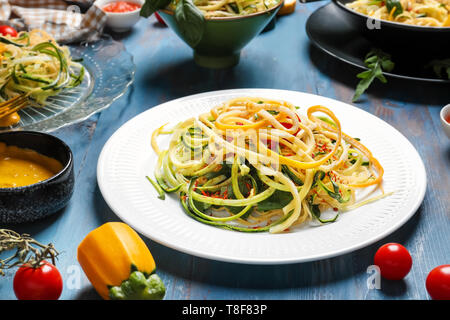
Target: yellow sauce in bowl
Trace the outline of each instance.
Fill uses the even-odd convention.
[[[8,146],[4,143],[0,141],[0,188],[11,188],[25,186],[34,184],[52,177],[63,169],[62,163],[52,158],[40,154],[33,150],[20,148],[15,146]]]

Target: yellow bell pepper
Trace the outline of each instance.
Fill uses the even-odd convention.
[[[90,232],[78,246],[77,254],[77,258],[87,277],[100,296],[105,299],[140,300],[151,300],[162,299],[165,294],[165,288],[163,283],[159,277],[154,273],[156,266],[154,259],[144,242],[134,230],[126,224],[121,222],[108,222]]]

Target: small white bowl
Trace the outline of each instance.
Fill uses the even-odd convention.
[[[125,32],[129,30],[137,23],[140,18],[140,9],[128,12],[118,13],[106,12],[104,11],[107,16],[107,20],[106,25],[110,28],[115,32]],[[117,2],[120,0],[96,0],[93,4],[103,10],[103,7],[108,4],[113,2]],[[144,4],[145,0],[123,0],[125,1],[138,4],[141,6]]]
[[[441,124],[448,138],[450,139],[450,123],[448,123],[445,119],[450,117],[450,104],[447,105],[441,109],[440,114],[440,116]]]

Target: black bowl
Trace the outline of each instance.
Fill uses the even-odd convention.
[[[346,7],[347,3],[353,2],[353,0],[332,0],[343,13],[354,29],[359,32],[377,47],[389,53],[403,53],[412,56],[422,57],[425,55],[431,59],[439,59],[448,58],[448,50],[450,50],[450,27],[433,27],[419,26],[371,18],[368,16],[355,11],[350,8]]]
[[[8,223],[10,224],[34,221],[48,216],[58,211],[66,206],[72,195],[74,186],[73,157],[71,150],[63,141],[51,135],[39,132],[25,131],[12,131],[0,133],[0,142],[6,143],[7,145],[30,149],[39,153],[57,160],[63,165],[63,169],[51,178],[32,185],[13,188],[0,188],[0,223]]]

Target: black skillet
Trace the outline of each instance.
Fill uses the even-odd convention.
[[[360,33],[378,47],[386,51],[395,52],[401,52],[405,54],[425,56],[429,58],[441,59],[450,58],[450,27],[433,27],[419,26],[370,18],[347,7],[346,4],[354,0],[332,0],[340,10],[345,18],[350,24],[354,30]]]
[[[306,32],[311,42],[320,49],[338,59],[362,69],[366,69],[364,62],[364,57],[372,48],[377,47],[377,44],[372,42],[361,33],[343,11],[335,3],[331,2],[326,5],[321,7],[311,14],[306,23]],[[385,72],[386,76],[411,80],[444,83],[450,83],[450,80],[436,76],[431,67],[427,66],[431,58],[418,51],[407,52],[395,50],[391,48],[383,48],[386,52],[392,55],[392,59],[395,63],[395,68],[390,72]]]

